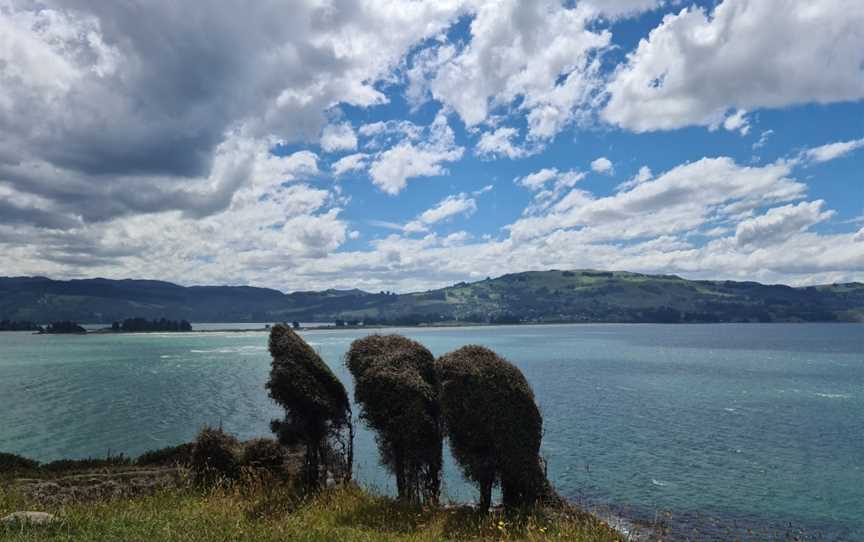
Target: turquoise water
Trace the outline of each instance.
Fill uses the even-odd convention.
[[[662,517],[679,534],[694,528],[719,538],[728,529],[786,532],[800,528],[814,537],[830,540],[864,540],[864,326],[850,324],[573,325],[398,330],[426,344],[437,355],[471,342],[489,346],[519,366],[533,386],[545,420],[543,452],[549,461],[550,476],[563,494],[584,503],[603,503],[636,518]],[[268,421],[280,413],[263,391],[270,363],[264,332],[61,336],[37,336],[26,333],[0,333],[0,450],[45,460],[123,452],[129,454],[190,440],[203,424],[220,425],[244,438],[268,434]],[[350,342],[365,333],[357,330],[310,331],[304,335],[350,388],[351,380],[340,361]],[[385,490],[392,486],[378,466],[372,436],[361,430],[357,443],[359,478]],[[475,495],[450,464],[444,489],[452,499],[472,499]]]

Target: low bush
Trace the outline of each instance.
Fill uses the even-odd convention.
[[[29,470],[33,470],[39,468],[40,462],[28,458],[13,454],[0,452],[0,472],[5,472]]]
[[[280,443],[273,439],[261,438],[257,438],[244,443],[243,466],[255,469],[263,469],[271,471],[277,471],[283,468],[287,457],[287,451]]]
[[[148,451],[137,458],[136,464],[140,466],[163,466],[186,465],[191,464],[192,456],[195,444],[193,443],[185,443],[175,446],[171,446],[155,450]]]
[[[242,444],[234,437],[219,429],[209,427],[205,427],[198,435],[194,443],[191,458],[191,466],[196,483],[207,485],[221,479],[232,480],[239,478],[243,449]]]

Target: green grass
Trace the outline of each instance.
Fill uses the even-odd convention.
[[[539,511],[517,517],[507,517],[497,514],[479,515],[469,508],[424,508],[399,503],[390,498],[377,496],[355,486],[332,489],[306,500],[297,499],[286,486],[262,484],[204,491],[191,488],[166,490],[151,496],[110,501],[79,503],[51,508],[38,507],[10,490],[0,487],[0,516],[19,510],[37,509],[53,513],[61,520],[50,526],[0,527],[0,540],[21,541],[208,541],[326,541],[411,542],[448,540],[483,541],[521,540],[536,541],[607,541],[622,540],[615,532],[592,516],[574,510],[566,513]]]

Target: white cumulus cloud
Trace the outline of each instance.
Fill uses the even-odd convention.
[[[632,178],[616,186],[616,190],[627,190],[634,187],[639,184],[651,179],[653,174],[650,168],[646,166],[642,166]]]
[[[738,224],[736,229],[735,240],[738,245],[764,246],[768,244],[782,242],[796,233],[802,232],[813,225],[826,220],[834,215],[833,211],[822,211],[825,203],[822,199],[809,202],[802,202],[769,209],[766,213],[753,218],[744,220]]]
[[[749,133],[750,127],[749,121],[746,116],[747,111],[740,109],[735,112],[726,117],[726,118],[723,122],[723,127],[729,131],[738,131],[743,137]]]
[[[527,239],[545,235],[558,229],[578,228],[581,235],[594,239],[631,239],[655,235],[670,235],[693,230],[712,220],[731,220],[768,204],[799,199],[805,194],[805,185],[790,178],[790,165],[781,163],[758,167],[739,166],[729,157],[708,158],[675,167],[651,180],[644,181],[631,188],[606,197],[598,198],[584,191],[574,189],[549,208],[549,213],[522,218],[509,227],[514,238]]]
[[[585,0],[584,3],[594,8],[599,14],[613,19],[622,18],[639,14],[643,12],[655,9],[663,5],[663,0]]]
[[[367,165],[367,155],[363,153],[356,153],[354,154],[348,155],[338,160],[332,164],[331,169],[337,177],[351,171],[363,170]]]
[[[477,210],[476,200],[465,193],[461,193],[456,195],[451,195],[442,200],[434,206],[420,214],[416,220],[410,222],[403,228],[406,233],[414,233],[428,231],[428,226],[451,218],[458,215],[469,216]]]
[[[432,97],[453,108],[469,128],[485,122],[495,108],[510,106],[517,100],[528,121],[528,138],[543,140],[553,137],[579,116],[581,110],[586,110],[599,84],[599,63],[595,55],[609,46],[611,35],[608,31],[588,29],[588,25],[597,13],[590,7],[579,5],[569,9],[556,0],[538,0],[530,2],[506,0],[500,1],[480,2],[470,27],[470,41],[457,53],[448,45],[442,45],[447,54],[437,54],[424,83]]]
[[[585,178],[586,174],[575,170],[560,171],[555,168],[545,168],[520,178],[515,179],[516,183],[534,192],[533,201],[525,210],[525,214],[535,214],[540,212],[558,199],[563,192],[574,187],[576,183]]]
[[[626,64],[619,67],[607,86],[609,100],[601,114],[606,121],[637,132],[672,129],[690,125],[719,125],[730,109],[751,111],[760,108],[776,108],[805,103],[828,103],[864,99],[861,67],[864,63],[864,3],[857,0],[824,0],[817,2],[803,2],[796,0],[724,0],[709,12],[695,5],[668,16],[628,56]],[[739,122],[734,115],[731,124]]]
[[[492,131],[484,132],[481,136],[476,146],[476,151],[479,156],[486,158],[494,158],[502,156],[512,159],[516,159],[525,157],[540,151],[543,147],[535,145],[532,149],[521,145],[514,144],[513,139],[518,137],[518,130],[511,127],[501,127]]]
[[[444,164],[456,161],[462,157],[464,149],[455,143],[455,137],[447,122],[447,117],[440,113],[428,129],[424,139],[417,141],[407,138],[376,156],[369,169],[373,183],[386,193],[394,195],[402,191],[407,185],[408,180],[413,178],[445,175],[448,171]]]
[[[613,164],[608,158],[604,157],[599,157],[591,162],[591,168],[594,172],[599,173],[604,173],[611,174],[613,168]]]
[[[345,122],[337,124],[329,124],[323,129],[320,141],[321,148],[326,152],[351,151],[357,149],[357,137],[350,123]]]
[[[860,148],[864,147],[864,138],[861,139],[832,143],[809,149],[804,152],[803,156],[806,160],[817,163],[833,160],[844,156]]]

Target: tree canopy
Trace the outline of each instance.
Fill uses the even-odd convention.
[[[469,345],[442,356],[436,364],[440,381],[440,403],[452,451],[466,478],[478,484],[481,495],[481,509],[489,509],[493,485],[501,484],[504,505],[509,508],[532,505],[540,499],[553,494],[551,487],[546,480],[539,452],[542,435],[542,419],[530,386],[521,371],[489,349],[481,346]]]
[[[298,334],[285,324],[277,324],[270,329],[269,349],[273,359],[267,388],[271,397],[286,410],[284,419],[271,421],[271,427],[283,445],[303,444],[306,449],[304,480],[308,489],[317,489],[323,484],[329,471],[334,477],[350,478],[353,455],[353,429],[351,423],[351,407],[347,392],[342,384],[320,357]]]
[[[382,464],[395,474],[400,499],[436,502],[439,496],[443,441],[433,355],[421,344],[399,335],[371,335],[353,342],[346,356],[346,363],[355,380],[355,398],[361,409],[361,418],[375,432]]]

